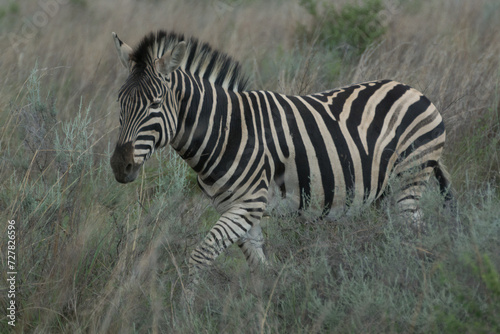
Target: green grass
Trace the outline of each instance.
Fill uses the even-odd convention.
[[[346,3],[340,7],[336,4],[324,1],[312,0],[302,0],[298,3],[312,16],[313,25],[309,27],[302,25],[299,26],[299,34],[303,34],[304,40],[317,40],[320,45],[326,47],[332,51],[336,49],[343,49],[344,52],[351,52],[357,55],[362,54],[368,46],[377,41],[380,37],[384,35],[386,28],[384,23],[381,19],[381,13],[384,9],[384,5],[382,1],[378,0],[365,0],[353,3]]]
[[[0,314],[0,332],[36,333],[321,333],[327,332],[384,333],[492,333],[500,331],[500,250],[499,133],[500,125],[498,96],[500,28],[495,15],[500,9],[493,0],[475,2],[436,0],[417,6],[411,2],[396,14],[375,47],[369,47],[348,61],[328,52],[328,47],[300,42],[299,25],[311,30],[316,26],[305,19],[312,14],[298,3],[254,1],[231,1],[232,11],[222,19],[219,8],[188,2],[131,4],[103,21],[99,19],[108,9],[102,5],[73,1],[64,6],[24,49],[23,57],[8,47],[0,64],[5,85],[0,86],[0,206],[2,263],[6,263],[7,220],[16,220],[17,319],[15,328],[10,327],[4,313]],[[413,85],[431,98],[442,112],[448,131],[444,162],[450,169],[458,203],[455,210],[446,208],[434,184],[421,201],[427,233],[414,233],[399,217],[390,199],[375,207],[365,208],[333,223],[299,222],[292,218],[273,215],[262,222],[269,267],[251,275],[239,247],[230,247],[203,276],[192,312],[182,308],[180,300],[186,279],[188,255],[220,216],[197,189],[194,172],[168,148],[156,152],[133,184],[121,185],[115,181],[109,165],[118,119],[117,92],[126,75],[118,64],[109,32],[116,31],[132,44],[143,35],[144,16],[163,29],[174,23],[177,29],[204,39],[242,60],[258,87],[292,93],[319,91],[352,82],[389,77]],[[31,17],[40,7],[20,2],[14,15]],[[15,25],[4,17],[0,21],[0,28],[21,31],[22,21]],[[119,29],[129,10],[137,14],[130,18],[130,29],[121,34]],[[211,24],[208,32],[205,24],[180,20],[188,15]],[[6,310],[8,300],[5,293],[0,298],[0,308]],[[0,279],[7,279],[5,269]]]

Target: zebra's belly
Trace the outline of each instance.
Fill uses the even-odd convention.
[[[319,218],[329,221],[333,221],[348,213],[353,208],[352,205],[347,206],[347,200],[340,201],[337,196],[337,201],[330,206],[329,211],[325,213],[324,196],[323,190],[311,185],[311,199],[306,199],[307,207],[301,209],[301,195],[297,188],[290,187],[283,193],[278,185],[273,181],[270,186],[268,196],[267,214],[275,216],[288,216],[296,218],[300,220],[307,221],[315,220]],[[361,203],[355,207],[360,207]],[[334,189],[329,190],[334,192]]]
[[[352,174],[344,173],[341,165],[331,165],[330,179],[323,175],[317,165],[318,157],[309,161],[309,172],[305,175],[300,172],[300,163],[307,163],[306,161],[300,162],[293,158],[286,162],[283,175],[271,182],[268,195],[268,213],[281,216],[286,215],[298,216],[308,221],[320,218],[324,220],[335,220],[344,215],[349,215],[370,204],[383,193],[383,188],[377,190],[376,186],[369,187],[363,181],[362,171],[363,167],[362,163],[354,166]],[[379,168],[372,168],[373,174],[379,176]],[[388,175],[382,172],[384,178]],[[350,175],[349,179],[344,175]]]

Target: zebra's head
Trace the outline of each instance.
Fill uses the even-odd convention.
[[[119,92],[118,100],[120,107],[120,134],[111,161],[111,166],[117,181],[123,183],[127,183],[135,180],[141,167],[157,148],[167,145],[175,135],[177,124],[177,101],[171,88],[171,75],[179,66],[186,52],[186,43],[182,41],[176,44],[173,48],[158,57],[159,47],[146,50],[147,54],[140,47],[134,51],[113,33],[114,42],[121,62],[129,71],[129,76]]]

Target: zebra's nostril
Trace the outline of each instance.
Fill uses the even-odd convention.
[[[125,168],[125,172],[128,174],[130,174],[130,173],[132,170],[132,164],[129,163]]]

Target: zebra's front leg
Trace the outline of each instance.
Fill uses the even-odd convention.
[[[262,230],[260,224],[256,224],[243,236],[242,236],[238,242],[238,245],[242,251],[252,272],[261,264],[266,264],[266,259],[263,250],[264,236],[263,238]]]
[[[256,250],[251,258],[263,256],[262,247],[262,234],[260,230],[259,223],[262,215],[258,209],[256,212],[255,207],[248,211],[243,208],[239,208],[231,210],[223,214],[218,221],[205,238],[192,252],[188,263],[189,271],[188,284],[185,293],[186,302],[190,305],[193,303],[196,289],[199,284],[199,279],[200,271],[211,265],[220,254],[230,245],[243,239],[248,235],[260,237],[260,252]],[[243,245],[247,242],[243,240]],[[259,245],[258,241],[255,245]]]

